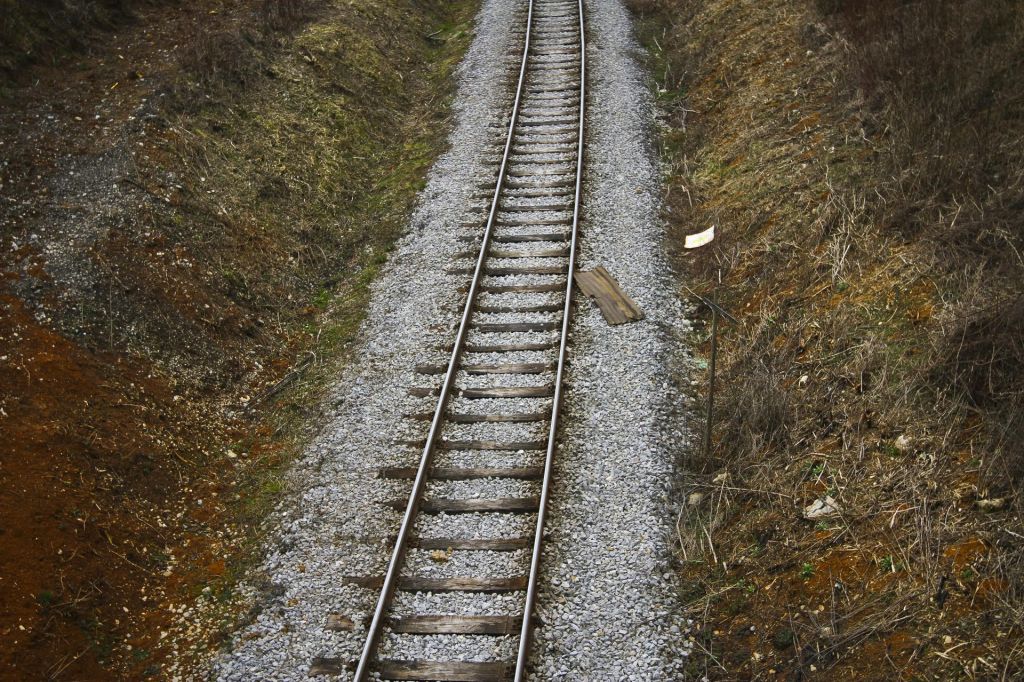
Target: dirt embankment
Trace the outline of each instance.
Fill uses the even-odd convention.
[[[6,3],[0,35],[18,35],[20,43],[5,42],[1,57],[0,120],[0,679],[101,679],[158,675],[166,655],[160,639],[174,615],[167,608],[201,594],[226,602],[261,514],[281,490],[275,474],[315,403],[316,386],[340,362],[361,318],[367,286],[398,233],[427,167],[442,145],[450,73],[464,47],[471,3],[362,2],[337,4],[310,0],[208,0],[196,3]]]
[[[718,379],[721,392],[710,458],[691,456],[692,492],[681,526],[683,572],[692,589],[682,597],[699,625],[693,673],[721,679],[1018,679],[1024,672],[1021,488],[1024,466],[1021,401],[1024,396],[1024,232],[1024,144],[1024,19],[1019,3],[939,0],[852,2],[638,0],[632,4],[641,21],[664,114],[662,139],[671,245],[691,289],[719,301],[739,318],[739,325],[722,324]],[[691,253],[681,250],[682,237],[716,225],[716,241]]]

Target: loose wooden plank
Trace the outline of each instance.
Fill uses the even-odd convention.
[[[350,632],[356,630],[356,623],[350,618],[340,614],[329,614],[326,621],[325,629],[331,631]]]
[[[520,498],[505,497],[488,499],[476,498],[440,498],[423,500],[419,506],[420,513],[431,514],[445,513],[450,514],[473,513],[532,513],[537,511],[539,507],[539,499],[535,497]],[[407,509],[408,499],[396,499],[383,502],[384,506],[401,511]]]
[[[535,398],[550,397],[554,395],[554,388],[553,383],[541,386],[511,387],[487,387],[468,389],[463,389],[461,395],[468,399],[493,398]]]
[[[514,662],[445,662],[414,660],[383,660],[378,663],[376,671],[380,678],[386,680],[431,680],[437,682],[504,682],[510,679],[514,672]]]
[[[539,479],[543,474],[543,469],[539,467],[512,467],[508,468],[496,467],[467,467],[463,468],[447,467],[436,467],[430,471],[430,478],[436,480],[474,480],[486,478],[507,478],[525,480],[532,480]],[[413,480],[419,470],[415,467],[386,467],[378,471],[378,478],[402,480]]]
[[[522,616],[458,615],[417,615],[389,619],[388,624],[392,632],[406,634],[485,634],[496,635],[519,634],[522,622]]]
[[[409,539],[409,546],[425,550],[494,551],[515,551],[528,548],[532,546],[534,538],[529,536],[514,538],[418,538],[414,537]]]
[[[505,451],[534,450],[544,450],[547,442],[542,440],[520,441],[474,440],[444,440],[437,443],[438,449],[448,451],[475,450]]]
[[[490,323],[472,323],[471,328],[479,332],[490,333],[510,333],[551,331],[560,329],[562,325],[560,321],[534,321],[532,322]]]
[[[311,676],[335,676],[340,675],[351,668],[351,664],[340,658],[317,657],[312,660],[308,675]]]
[[[607,322],[612,325],[622,324],[642,320],[645,316],[633,300],[621,289],[615,280],[604,267],[599,266],[590,271],[580,271],[575,273],[574,278],[583,293],[596,302]]]

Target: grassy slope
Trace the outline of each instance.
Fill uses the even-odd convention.
[[[662,135],[671,243],[694,291],[714,296],[740,317],[740,326],[725,328],[719,359],[720,403],[711,458],[691,457],[693,499],[683,523],[686,602],[701,626],[697,641],[706,652],[692,667],[719,679],[788,679],[795,674],[830,679],[1009,678],[1021,672],[1024,650],[1020,572],[1022,333],[1021,191],[1022,16],[1013,3],[784,2],[653,0],[634,2],[649,47],[666,124]],[[719,230],[714,245],[688,254],[678,248],[683,235],[712,225]],[[838,502],[840,513],[813,521],[801,518],[801,509],[827,494]]]
[[[0,366],[4,384],[0,482],[5,515],[2,628],[15,633],[0,649],[0,670],[19,679],[57,675],[94,680],[120,668],[133,678],[151,674],[169,651],[158,636],[173,616],[168,605],[186,603],[208,584],[211,599],[224,599],[256,540],[257,522],[282,489],[275,474],[303,439],[303,429],[359,326],[371,281],[403,224],[430,162],[443,147],[451,72],[465,47],[473,3],[358,2],[212,0],[190,9],[200,20],[142,2],[130,31],[154,29],[178,48],[172,63],[162,63],[153,90],[170,93],[138,123],[125,124],[122,143],[138,151],[128,183],[136,201],[106,221],[81,268],[92,278],[80,301],[56,297],[65,284],[47,275],[42,254],[17,252],[3,270],[12,288],[0,300],[0,338],[16,341]],[[97,70],[101,93],[110,91],[108,38],[87,33],[90,57],[63,43],[46,54],[73,61],[75,76]],[[91,153],[92,137],[46,141],[58,162],[36,162],[27,143],[19,166],[60,174],[62,154]],[[6,18],[37,21],[35,36],[57,34],[62,17],[33,11]],[[33,101],[44,99],[50,70],[32,88]],[[30,232],[34,210],[12,225]],[[4,106],[18,107],[17,85]],[[88,99],[67,104],[88,111]],[[14,176],[4,191],[20,191]]]

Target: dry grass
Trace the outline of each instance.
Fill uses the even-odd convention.
[[[14,528],[34,528],[31,534],[5,534],[5,555],[48,590],[38,605],[20,593],[21,611],[7,610],[9,624],[24,622],[31,632],[8,640],[0,655],[17,661],[24,678],[39,679],[63,669],[63,677],[158,676],[162,663],[187,665],[194,641],[233,613],[235,581],[260,546],[261,525],[283,490],[279,472],[314,429],[321,399],[343,366],[364,312],[371,283],[405,226],[412,202],[434,157],[443,149],[452,81],[449,76],[469,43],[467,29],[475,3],[360,0],[351,4],[315,0],[205,0],[187,6],[153,3],[108,34],[100,23],[82,25],[84,50],[55,45],[47,58],[61,66],[18,73],[32,86],[2,94],[12,144],[5,146],[4,197],[17,215],[13,224],[28,235],[32,220],[54,222],[32,180],[60,187],[68,159],[107,163],[107,142],[129,159],[115,181],[126,197],[88,226],[89,248],[77,259],[89,285],[61,271],[45,277],[45,288],[19,286],[35,345],[24,331],[17,344],[19,358],[29,351],[60,363],[52,382],[35,367],[4,383],[8,412],[17,404],[25,411],[5,423],[19,431],[3,440],[45,492],[28,489]],[[61,28],[62,17],[48,16],[49,3],[1,3],[20,12],[0,15],[6,32],[16,20],[32,21],[40,40]],[[166,606],[191,602],[205,585],[211,594],[197,599],[209,618],[164,638],[176,612]],[[100,577],[117,585],[74,609],[60,608],[75,585]],[[108,182],[95,182],[74,199],[82,205],[107,204]],[[43,256],[36,267],[5,270],[7,282],[43,280]],[[108,548],[136,548],[124,564],[103,565]],[[81,124],[54,129],[36,111],[60,110],[61,118]],[[55,558],[53,547],[82,547],[89,560]],[[52,6],[142,7],[129,3],[65,1]],[[67,521],[95,509],[90,535]],[[52,467],[75,494],[55,494]],[[78,115],[103,107],[103,123]]]
[[[39,62],[51,62],[72,50],[81,49],[93,40],[96,32],[110,29],[133,19],[133,10],[148,3],[152,0],[0,0],[0,86],[7,80],[16,78],[26,67]]]
[[[699,253],[676,252],[696,291],[715,296],[742,319],[739,328],[726,328],[720,351],[721,406],[710,460],[693,462],[693,488],[706,494],[681,517],[680,534],[694,615],[705,624],[698,640],[709,656],[695,666],[722,680],[827,672],[828,679],[1010,678],[1024,670],[1020,567],[1024,313],[1022,194],[1024,14],[1012,1],[708,2],[653,0],[633,4],[643,23],[667,127],[661,141],[668,169],[666,206],[677,239],[715,223],[720,238]],[[838,501],[840,513],[816,522],[801,519],[802,508],[827,495]]]

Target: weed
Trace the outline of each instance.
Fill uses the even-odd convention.
[[[311,301],[312,305],[322,310],[326,310],[332,299],[332,293],[326,289],[322,289],[315,295]]]
[[[51,590],[41,590],[36,596],[36,601],[39,606],[44,609],[48,608],[56,602],[57,597]]]
[[[814,575],[815,571],[813,564],[806,562],[802,564],[800,571],[800,576],[803,580],[807,580],[811,579]]]

